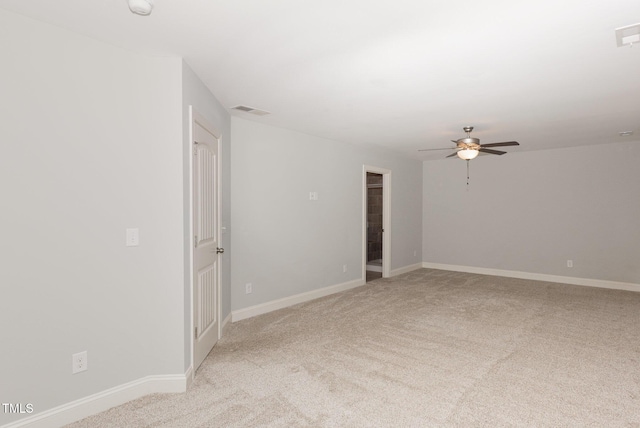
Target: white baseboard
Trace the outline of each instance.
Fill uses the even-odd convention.
[[[423,262],[422,267],[427,268],[454,271],[506,277],[543,281],[576,285],[594,287],[640,292],[640,284],[593,279],[561,276],[526,272],[506,270],[476,267],[453,265],[427,262]]]
[[[222,322],[221,334],[221,338],[225,336],[226,332],[230,325],[232,320],[232,313],[230,312],[225,318]]]
[[[189,389],[194,380],[195,376],[195,374],[193,370],[193,366],[189,366],[185,374],[185,391]]]
[[[148,376],[74,401],[2,426],[2,428],[16,428],[20,427],[39,428],[48,428],[66,425],[111,408],[152,393],[178,393],[185,392],[192,376],[190,367],[186,374],[180,375],[162,375]]]
[[[419,269],[423,267],[422,263],[415,263],[417,264],[410,265],[392,270],[390,273],[390,276],[395,276],[413,271]]]
[[[277,310],[322,297],[361,286],[366,283],[364,279],[358,279],[343,283],[287,297],[234,311],[232,311],[232,322],[235,322]]]

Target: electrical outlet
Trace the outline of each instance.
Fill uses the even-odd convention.
[[[343,273],[346,273],[347,271],[347,266],[345,263],[343,266]]]
[[[573,266],[573,261],[571,260],[567,260],[567,266],[568,268],[572,268]]]
[[[251,294],[252,292],[252,285],[251,283],[247,283],[245,286],[245,293],[247,294]]]
[[[87,351],[82,352],[78,353],[72,355],[72,375],[87,370],[88,366]]]
[[[318,192],[310,192],[309,195],[309,199],[312,200],[318,200]]]
[[[138,246],[139,244],[139,229],[137,228],[127,228],[126,231],[126,241],[125,245],[129,247],[130,246]]]

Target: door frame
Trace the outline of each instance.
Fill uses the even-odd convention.
[[[193,217],[194,219],[194,184],[193,180],[194,166],[194,128],[197,123],[211,133],[217,141],[217,167],[216,182],[218,195],[215,209],[217,218],[216,242],[221,246],[221,219],[222,211],[221,207],[222,195],[222,174],[221,170],[222,164],[222,153],[221,134],[208,121],[205,117],[197,112],[192,105],[189,105],[189,155],[190,159],[188,163],[189,173],[189,210],[188,214],[189,228],[189,276],[190,300],[190,328],[189,332],[191,353],[190,360],[191,377],[188,382],[192,381],[195,377],[196,370],[195,365],[195,306],[194,261],[195,235]],[[217,283],[216,298],[217,331],[218,341],[221,337],[221,265],[216,268]],[[220,263],[220,255],[218,257],[217,263]]]
[[[390,277],[391,254],[391,185],[392,171],[388,169],[369,165],[363,165],[363,169],[362,212],[362,231],[363,235],[362,256],[362,278],[366,283],[367,245],[367,204],[368,200],[367,177],[367,172],[383,175],[383,235],[382,251],[383,255],[382,270],[382,278]]]

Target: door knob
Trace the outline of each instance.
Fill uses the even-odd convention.
[[[216,249],[216,253],[219,254],[224,253],[224,248],[217,247],[219,248]]]

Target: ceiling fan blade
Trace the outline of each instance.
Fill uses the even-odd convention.
[[[479,152],[492,154],[497,155],[502,155],[506,153],[505,151],[492,150],[490,149],[481,148],[480,147]]]
[[[518,146],[519,144],[518,142],[514,141],[511,141],[507,142],[502,142],[496,143],[482,144],[479,146],[484,147],[491,147],[510,146]]]
[[[427,149],[420,149],[417,151],[429,151],[446,150],[453,150],[456,148],[451,148],[452,147],[448,148],[443,148]]]
[[[457,156],[457,151],[452,154],[445,157],[448,158],[452,157]]]

